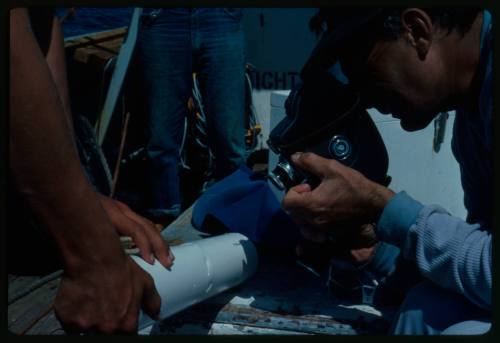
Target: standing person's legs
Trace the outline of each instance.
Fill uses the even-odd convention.
[[[476,334],[485,332],[490,328],[485,325],[479,326],[475,324],[482,322],[482,318],[487,318],[491,315],[486,311],[474,305],[462,296],[451,291],[445,290],[426,280],[411,289],[401,307],[400,311],[393,324],[391,330],[392,333],[398,335],[429,335],[452,334]],[[488,323],[483,321],[484,325]],[[473,326],[470,322],[474,322]]]
[[[144,93],[148,117],[148,138],[147,150],[151,163],[149,173],[152,195],[152,203],[150,212],[154,217],[171,216],[176,216],[180,214],[181,200],[178,162],[184,127],[184,122],[187,112],[187,103],[192,87],[192,53],[191,46],[190,9],[163,9],[155,16],[144,17],[138,43],[138,60],[142,81],[142,89]]]
[[[216,162],[215,177],[218,180],[230,174],[246,161],[245,134],[245,118],[244,114],[245,102],[245,43],[241,20],[242,14],[241,10],[237,9],[211,8],[213,9],[197,9],[193,17],[196,27],[195,35],[197,44],[197,55],[200,68],[199,75],[206,112],[210,147],[214,153]]]

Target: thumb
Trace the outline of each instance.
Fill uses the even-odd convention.
[[[301,169],[310,173],[318,177],[323,178],[328,170],[328,165],[330,160],[310,152],[304,153],[299,152],[292,155],[291,159],[294,165]]]
[[[146,275],[146,278],[143,290],[142,308],[145,313],[153,319],[158,320],[160,312],[161,306],[161,298],[150,275]]]
[[[311,186],[308,184],[303,183],[295,186],[291,188],[290,187],[290,191],[293,191],[300,194],[301,193],[311,192]]]

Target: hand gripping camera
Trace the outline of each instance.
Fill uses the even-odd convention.
[[[284,191],[298,184],[308,182],[313,188],[319,184],[320,180],[316,177],[294,167],[290,160],[290,156],[296,152],[312,152],[325,158],[334,159],[360,172],[366,177],[375,182],[385,185],[389,184],[391,177],[387,176],[388,164],[388,154],[382,139],[374,123],[360,101],[359,94],[339,81],[329,72],[325,71],[308,78],[304,81],[297,84],[291,92],[285,104],[286,116],[271,132],[267,143],[271,150],[279,155],[279,161],[275,168],[269,173],[269,177],[275,186]]]

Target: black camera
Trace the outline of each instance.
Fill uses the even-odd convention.
[[[372,119],[361,103],[359,93],[339,81],[330,72],[324,71],[296,84],[285,103],[286,116],[271,132],[267,143],[271,150],[279,155],[279,161],[275,168],[268,175],[275,186],[282,190],[286,190],[298,184],[308,182],[313,188],[319,184],[320,180],[316,177],[294,167],[290,160],[290,156],[296,152],[312,152],[329,159],[334,159],[360,172],[366,177],[373,181],[387,186],[391,178],[387,176],[388,164],[388,154],[382,139]]]

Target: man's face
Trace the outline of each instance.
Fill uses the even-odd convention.
[[[341,61],[342,68],[352,84],[361,91],[361,95],[368,107],[373,107],[385,114],[392,114],[392,116],[401,120],[401,126],[408,131],[413,131],[425,128],[439,112],[447,109],[446,99],[449,94],[444,83],[444,71],[435,46],[429,50],[424,59],[419,56],[416,48],[407,42],[402,36],[395,40],[378,40],[370,51],[364,63],[351,58],[344,57]]]

